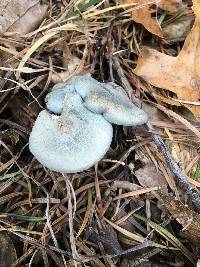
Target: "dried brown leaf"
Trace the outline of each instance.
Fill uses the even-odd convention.
[[[146,160],[145,163],[144,167],[139,169],[135,171],[135,174],[140,184],[145,187],[153,187],[158,186],[166,190],[166,189],[168,185],[164,177],[160,171],[156,169],[156,168],[153,163],[149,160]]]
[[[158,4],[161,9],[162,7],[162,9],[170,12],[174,12],[181,8],[182,6],[182,0],[160,0]]]
[[[164,204],[167,209],[178,222],[183,226],[182,233],[192,244],[196,246],[200,249],[200,215],[181,203],[181,202],[176,200],[172,197],[168,196],[162,196],[161,198],[164,203]]]
[[[132,19],[136,22],[141,24],[150,32],[160,37],[163,37],[163,33],[161,28],[156,19],[152,18],[151,15],[150,6],[147,4],[151,3],[153,3],[148,0],[125,0],[125,3],[135,3],[139,5],[139,6],[141,5],[142,6],[132,12]]]
[[[150,32],[162,38],[164,36],[161,28],[156,18],[151,17],[151,5],[154,1],[146,0],[121,0],[125,3],[133,3],[138,4],[138,6],[132,13],[132,19],[136,22],[141,24]],[[155,1],[155,4],[161,8],[170,12],[174,12],[175,11],[182,6],[182,0],[161,0],[159,1]]]
[[[177,19],[171,23],[163,27],[163,32],[164,32],[167,39],[168,40],[174,41],[177,40],[184,40],[190,31],[194,20],[193,16],[188,16],[184,15],[180,20],[177,20]]]
[[[40,1],[36,0],[28,1],[30,0],[1,0],[0,11],[0,31],[3,32],[9,31],[12,32],[18,32],[22,34],[28,33],[29,32],[33,30],[41,21],[44,17],[46,13],[48,5],[42,5],[41,6]]]
[[[160,88],[166,89],[175,93],[179,100],[191,101],[191,104],[181,103],[186,107],[195,115],[198,120],[200,120],[200,105],[192,105],[192,101],[198,101],[200,98],[200,63],[199,59],[200,55],[200,5],[198,1],[194,0],[193,3],[193,8],[196,15],[195,23],[190,33],[187,37],[181,51],[177,57],[173,57],[149,48],[144,48],[141,53],[136,69],[135,68],[134,73],[140,76],[153,85]]]

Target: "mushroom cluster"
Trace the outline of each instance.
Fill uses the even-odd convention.
[[[44,110],[39,113],[29,138],[29,146],[30,150],[40,163],[52,170],[64,173],[76,173],[87,169],[93,165],[103,157],[109,148],[112,141],[113,132],[112,123],[117,125],[134,126],[143,124],[147,122],[148,118],[147,114],[141,109],[136,106],[129,100],[128,96],[124,93],[122,88],[112,83],[101,83],[86,75],[72,77],[67,83],[55,85],[50,93],[46,97],[46,103],[48,111]]]

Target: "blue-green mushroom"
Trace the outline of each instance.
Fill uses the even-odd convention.
[[[67,83],[55,85],[50,93],[46,97],[46,102],[48,110],[44,110],[40,112],[33,127],[29,140],[29,146],[30,150],[40,163],[52,170],[64,173],[76,173],[87,169],[103,158],[110,146],[113,134],[112,123],[120,125],[131,126],[141,125],[147,122],[148,118],[147,114],[141,109],[136,106],[132,103],[124,92],[122,88],[112,83],[101,83],[86,75],[72,77]]]

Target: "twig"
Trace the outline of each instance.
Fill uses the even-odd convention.
[[[35,257],[38,252],[38,249],[36,249],[32,255],[28,265],[28,267],[32,267],[31,266],[33,262],[34,257]]]
[[[199,213],[200,211],[200,197],[197,189],[193,187],[193,185],[189,183],[186,176],[176,162],[175,162],[165,144],[160,136],[152,133],[151,131],[151,124],[147,122],[146,127],[147,129],[151,134],[152,139],[161,153],[164,157],[171,171],[172,171],[176,178],[177,182],[181,189],[183,189],[188,195],[196,208]]]
[[[171,171],[175,176],[177,182],[181,189],[185,191],[190,198],[195,207],[198,212],[200,212],[200,197],[197,189],[193,187],[193,185],[189,183],[186,176],[176,162],[175,162],[165,144],[160,136],[156,134],[154,134],[154,129],[150,122],[146,122],[145,126],[149,133],[151,133],[151,137],[153,141],[156,145],[158,149],[164,157],[167,163],[169,168]],[[116,71],[117,72],[122,84],[129,96],[133,95],[131,94],[132,88],[127,78],[125,77],[124,72],[120,65],[119,60],[117,56],[113,56],[114,67]]]
[[[70,238],[71,251],[73,259],[73,265],[76,267],[78,266],[77,261],[76,259],[80,257],[79,256],[76,247],[76,241],[74,235],[73,222],[76,210],[76,198],[73,187],[68,177],[64,174],[62,174],[65,181],[66,186],[67,190],[68,202],[69,222]],[[72,200],[72,196],[74,200],[74,211],[73,213]]]
[[[117,56],[113,56],[113,61],[115,70],[116,70],[121,81],[126,92],[130,99],[132,94],[133,91],[131,86],[129,82],[125,76],[124,72],[120,65],[120,63]]]

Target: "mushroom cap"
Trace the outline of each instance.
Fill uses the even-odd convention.
[[[122,88],[112,83],[100,83],[84,74],[84,76],[75,76],[66,83],[62,84],[58,84],[53,87],[51,92],[45,98],[48,110],[58,115],[51,114],[44,110],[38,116],[31,132],[29,140],[29,148],[33,155],[45,166],[52,170],[65,173],[73,173],[82,171],[87,169],[93,165],[103,157],[109,148],[112,140],[113,132],[111,122],[119,125],[132,126],[140,125],[147,122],[148,118],[147,114],[132,103],[124,92]]]
[[[29,140],[29,146],[30,150],[40,163],[52,170],[65,173],[73,173],[82,171],[92,166],[104,156],[111,144],[113,132],[111,124],[104,119],[101,115],[92,113],[84,107],[81,97],[74,92],[68,92],[63,103],[63,110],[61,116],[50,114],[44,110],[38,116],[31,132]]]
[[[64,103],[64,100],[67,92],[73,91],[72,86],[71,88],[70,84],[62,83],[58,83],[60,84],[56,84],[52,89],[50,93],[48,93],[45,99],[46,105],[48,109],[54,113],[59,114],[63,113],[62,112],[63,107]]]
[[[46,98],[47,104],[47,108],[53,112],[59,114],[61,114],[65,96],[69,92],[76,91],[82,98],[84,102],[85,107],[89,110],[93,112],[98,114],[102,114],[107,121],[119,125],[130,126],[134,126],[141,125],[147,122],[148,118],[147,113],[142,110],[132,103],[122,88],[114,83],[101,83],[97,81],[91,77],[86,75],[75,76],[68,81],[67,84],[60,84],[53,87],[52,92],[49,93]]]
[[[110,83],[100,83],[94,79],[90,77],[86,76],[76,76],[74,82],[74,86],[77,93],[83,98],[85,107],[91,111],[95,113],[102,114],[106,120],[110,122],[115,124],[127,126],[131,126],[142,125],[148,121],[148,117],[146,113],[131,102],[128,97],[119,86],[114,86]]]

